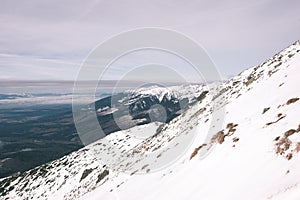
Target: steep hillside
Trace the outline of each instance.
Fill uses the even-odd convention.
[[[209,85],[210,90],[188,109],[167,124],[163,124],[158,122],[132,128],[125,131],[119,131],[91,144],[80,150],[60,159],[19,175],[1,180],[0,184],[2,199],[103,199],[107,200],[112,199],[196,199],[300,199],[300,154],[300,123],[299,119],[300,107],[300,91],[298,87],[300,83],[298,76],[300,72],[300,43],[299,41],[258,66],[247,70],[222,85],[216,84]]]

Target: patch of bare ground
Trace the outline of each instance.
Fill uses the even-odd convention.
[[[293,157],[293,153],[298,153],[300,150],[300,142],[293,142],[289,137],[295,134],[296,133],[300,132],[300,126],[299,124],[297,129],[290,129],[285,132],[284,133],[282,137],[279,136],[274,139],[275,143],[275,150],[276,154],[284,156],[287,160],[291,160]],[[290,148],[293,146],[295,146],[294,150]]]
[[[219,131],[218,133],[213,136],[211,140],[213,142],[211,143],[215,143],[218,142],[216,143],[222,144],[225,140],[225,135],[224,131]]]
[[[236,128],[238,125],[239,124],[229,123],[228,123],[226,127],[228,130],[227,134],[226,135],[226,136],[230,136],[234,134],[236,130]]]
[[[190,157],[190,160],[197,155],[200,149],[207,145],[208,144],[203,144],[201,145],[194,150]]]
[[[238,125],[239,124],[229,123],[228,123],[225,130],[227,129],[227,133],[225,134],[224,130],[222,130],[216,133],[211,139],[210,145],[211,144],[217,143],[222,144],[224,142],[226,137],[228,137],[232,136],[235,132]],[[207,145],[208,144],[202,144],[194,150],[190,157],[190,160],[197,155],[200,149]],[[235,137],[234,139],[233,137],[233,142],[238,142],[239,140],[239,138]]]
[[[292,142],[291,140],[285,137],[281,138],[275,145],[275,149],[277,154],[282,155],[284,155],[287,150],[289,150],[290,146],[291,146]]]
[[[289,99],[286,103],[286,105],[289,105],[298,101],[300,99],[298,98],[291,98],[293,99]]]
[[[265,114],[270,108],[269,106],[268,108],[264,108],[262,114]]]
[[[148,164],[144,165],[141,169],[142,170],[146,169],[149,165],[150,164]]]
[[[295,151],[298,153],[300,150],[300,143],[299,141],[296,145]]]
[[[219,131],[219,132],[212,137],[211,141],[212,143],[216,143],[216,142],[220,144],[222,144],[225,140],[225,138],[231,136],[236,132],[236,128],[238,125],[239,124],[229,123],[228,123],[226,127],[227,131],[226,135],[224,131],[224,130]]]
[[[283,107],[283,106],[292,104],[300,100],[298,99],[300,98],[292,98],[290,99],[286,102],[282,104],[278,105],[277,109],[278,108]]]
[[[278,122],[286,117],[286,115],[284,115],[281,113],[280,112],[277,116],[277,120],[274,120],[276,121],[266,123],[266,126],[269,126]]]

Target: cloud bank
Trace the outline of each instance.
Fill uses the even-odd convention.
[[[88,1],[80,0],[46,1],[30,0],[26,1],[2,0],[0,8],[0,79],[15,79],[44,80],[48,79],[73,80],[76,76],[81,63],[95,46],[113,35],[126,30],[141,27],[161,27],[175,30],[193,38],[206,49],[224,76],[235,74],[260,62],[299,39],[300,21],[300,2],[296,0],[285,1],[273,0],[255,0],[243,1],[233,0],[223,1],[193,0],[186,2],[175,0],[160,1],[156,0],[152,1],[141,0],[131,1]],[[122,70],[126,65],[120,64],[117,69]]]

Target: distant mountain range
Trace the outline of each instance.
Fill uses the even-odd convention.
[[[0,136],[0,177],[8,176],[18,172],[23,172],[37,166],[59,158],[83,147],[77,134],[74,124],[71,104],[72,100],[72,94],[57,94],[50,93],[28,94],[27,93],[17,94],[0,94],[0,127],[1,131]],[[182,110],[196,101],[197,96],[202,92],[202,88],[197,85],[187,85],[185,86],[165,88],[157,86],[142,88],[136,91],[130,90],[115,94],[112,96],[108,94],[102,94],[104,97],[97,101],[92,109],[96,110],[98,120],[105,134],[109,134],[123,129],[127,129],[138,125],[142,125],[154,121],[168,122],[180,114]],[[165,118],[151,118],[158,109],[152,105],[160,105],[167,109]],[[178,93],[178,89],[185,92]],[[120,129],[120,123],[123,123]]]

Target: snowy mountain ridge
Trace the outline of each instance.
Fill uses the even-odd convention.
[[[133,99],[135,97],[148,96],[157,96],[160,102],[162,101],[165,96],[169,101],[172,97],[180,99],[187,98],[192,101],[193,97],[195,97],[200,95],[203,90],[203,86],[200,84],[187,84],[189,85],[171,86],[166,88],[158,85],[155,85],[147,87],[143,87],[136,90],[128,90],[124,92],[130,94],[131,94]],[[193,94],[195,95],[190,95]]]
[[[91,144],[80,150],[60,159],[36,168],[27,172],[0,180],[1,199],[136,199],[278,199],[300,199],[300,175],[299,171],[300,163],[300,137],[299,104],[300,92],[299,88],[300,40],[261,64],[245,71],[220,86],[212,84],[207,94],[201,98],[183,113],[168,123],[164,124],[158,122],[148,124],[117,132]],[[153,88],[151,92],[166,95],[166,90]],[[212,133],[210,138],[207,133]]]

